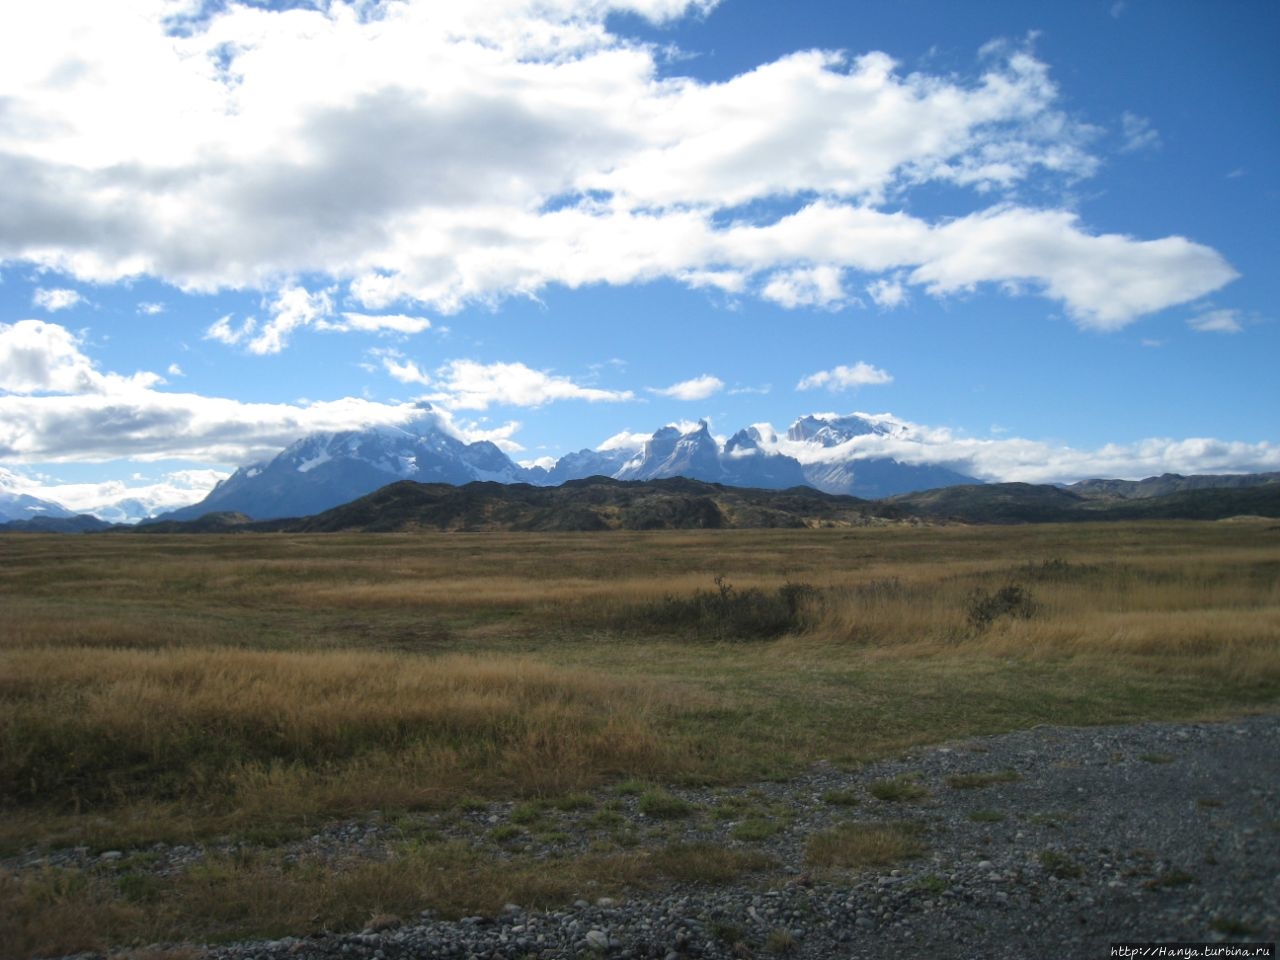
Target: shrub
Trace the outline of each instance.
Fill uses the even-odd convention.
[[[1007,616],[1023,619],[1028,619],[1036,613],[1037,605],[1030,591],[1016,583],[1009,583],[993,593],[978,587],[968,596],[966,607],[969,624],[977,631],[984,630],[1000,617]]]
[[[818,591],[812,585],[789,582],[771,592],[756,587],[737,589],[722,576],[714,578],[715,589],[695,591],[692,596],[683,597],[668,595],[660,601],[631,608],[624,615],[624,625],[633,628],[679,633],[702,640],[734,642],[771,639],[802,628],[805,608]]]

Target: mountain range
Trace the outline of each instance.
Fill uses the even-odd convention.
[[[907,464],[891,458],[866,455],[858,441],[902,434],[908,429],[891,418],[809,416],[796,421],[782,438],[767,424],[753,425],[732,435],[722,446],[711,434],[706,420],[691,427],[663,426],[639,447],[580,451],[564,456],[550,466],[520,466],[490,441],[466,443],[447,431],[436,414],[425,404],[418,419],[401,426],[308,435],[271,459],[239,469],[196,504],[162,515],[163,520],[190,520],[211,512],[234,512],[256,520],[309,515],[352,501],[397,480],[458,485],[474,481],[554,486],[596,475],[629,482],[681,477],[735,487],[773,490],[807,486],[826,493],[870,499],[977,480],[941,466]]]
[[[798,419],[782,434],[766,423],[745,427],[720,443],[705,423],[663,426],[640,444],[605,444],[601,450],[586,449],[537,465],[517,465],[495,443],[461,441],[425,403],[416,419],[402,426],[307,435],[270,459],[240,468],[197,503],[153,517],[145,504],[114,504],[85,516],[20,492],[16,477],[0,467],[0,526],[12,530],[82,531],[106,528],[113,522],[189,522],[213,513],[212,528],[292,517],[311,517],[356,501],[398,481],[453,488],[483,485],[485,499],[497,497],[491,486],[553,488],[594,476],[631,484],[679,478],[737,490],[816,492],[853,499],[859,517],[876,500],[876,516],[971,519],[984,522],[1081,518],[1088,513],[1106,517],[1271,515],[1269,500],[1280,487],[1280,473],[1187,477],[1171,474],[1139,480],[1087,480],[1068,486],[984,483],[941,465],[911,463],[883,455],[887,449],[911,459],[914,446],[924,447],[911,426],[888,416],[815,414]],[[592,521],[574,505],[566,518],[517,521],[539,528],[591,529],[632,522],[607,511]],[[742,517],[762,517],[757,504],[749,509],[721,509],[723,525],[736,525]],[[685,507],[668,504],[666,524],[691,522]],[[831,517],[804,501],[803,523],[827,522]],[[767,526],[785,522],[771,505],[773,520],[759,522]],[[514,498],[529,503],[533,493],[521,493]],[[1234,490],[1240,495],[1223,499],[1221,490]]]

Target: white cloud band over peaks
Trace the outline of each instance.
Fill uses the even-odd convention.
[[[64,271],[84,282],[153,276],[187,290],[262,289],[275,298],[272,319],[259,326],[210,330],[260,353],[277,352],[302,326],[405,332],[423,327],[410,315],[369,316],[402,302],[445,313],[558,285],[627,284],[663,278],[763,297],[789,308],[839,308],[855,301],[847,290],[873,290],[880,306],[903,302],[909,287],[941,297],[987,285],[1014,284],[1056,301],[1081,325],[1109,330],[1216,290],[1237,275],[1218,252],[1186,239],[1099,235],[1066,210],[1026,208],[1009,201],[1020,183],[1088,178],[1099,165],[1089,148],[1097,132],[1063,113],[1047,66],[1026,50],[989,44],[973,77],[904,72],[883,52],[802,51],[717,83],[661,74],[657,50],[610,32],[608,15],[625,10],[659,22],[711,12],[713,0],[519,0],[445,4],[430,0],[332,0],[316,9],[277,10],[232,2],[197,17],[186,0],[48,0],[6,6],[0,17],[0,85],[6,109],[0,133],[0,257]],[[945,183],[973,199],[969,213],[943,222],[903,212],[915,186]],[[299,276],[318,277],[323,291],[297,293]],[[337,302],[362,307],[332,318]]]

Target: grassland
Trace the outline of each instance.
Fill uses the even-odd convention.
[[[156,843],[243,837],[265,851],[328,820],[379,811],[447,810],[479,798],[554,798],[622,782],[727,784],[784,776],[817,759],[852,765],[918,744],[1045,723],[1079,724],[1218,717],[1278,707],[1280,690],[1280,529],[1271,521],[968,528],[895,526],[838,530],[446,535],[9,536],[0,539],[0,853],[74,845],[129,850]],[[206,916],[228,893],[201,875],[180,878],[138,908],[125,891],[65,871],[36,877],[0,874],[0,913],[20,918],[8,952],[153,939],[289,932],[294,917],[342,904],[332,923],[359,923],[386,905],[391,873],[366,865],[291,874],[292,905],[272,913],[266,895],[250,897],[261,913],[235,923]],[[441,846],[398,865],[399,901],[440,907],[462,873],[481,897],[555,898],[587,872],[623,886],[654,881],[654,861],[620,849],[561,866],[554,890],[511,892],[519,867],[496,868]],[[266,889],[269,869],[233,863],[237,890]],[[507,886],[499,890],[479,882],[486,869]],[[545,871],[528,870],[528,884],[547,884]]]

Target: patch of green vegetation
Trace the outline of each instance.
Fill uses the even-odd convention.
[[[744,874],[761,870],[773,865],[773,859],[760,853],[730,849],[718,844],[698,842],[672,844],[654,851],[648,861],[661,873],[679,882],[703,884],[722,884],[732,882]]]
[[[1253,927],[1237,919],[1223,916],[1214,918],[1210,923],[1210,928],[1216,932],[1230,936],[1248,936],[1256,932]]]
[[[812,835],[806,847],[806,861],[814,866],[833,868],[858,868],[886,866],[922,855],[925,849],[920,837],[921,830],[918,825],[899,822],[852,822]]]
[[[776,928],[768,934],[765,941],[764,948],[768,953],[779,956],[784,956],[793,952],[797,946],[797,941],[791,930],[784,928]]]
[[[547,809],[546,801],[534,800],[518,804],[512,811],[508,818],[513,823],[526,825],[536,823],[542,819]]]
[[[594,799],[590,795],[583,793],[573,793],[555,799],[551,805],[556,809],[563,812],[570,812],[586,810],[594,808],[596,804]]]
[[[1011,769],[1002,771],[969,773],[947,776],[946,781],[949,786],[956,789],[976,789],[999,783],[1015,782],[1021,779],[1021,775]]]
[[[1063,880],[1081,878],[1084,874],[1083,867],[1061,852],[1053,850],[1044,850],[1039,855],[1038,859],[1043,869],[1050,875]]]
[[[729,835],[735,839],[745,841],[759,841],[767,839],[777,834],[781,830],[781,826],[774,820],[755,817],[743,821],[732,828]]]
[[[938,895],[950,888],[950,880],[938,874],[929,874],[911,883],[911,889],[918,892],[933,895]]]
[[[514,824],[501,824],[491,829],[487,835],[490,840],[497,843],[504,843],[524,836],[524,831],[521,827]]]
[[[1170,764],[1174,762],[1176,758],[1172,755],[1161,753],[1145,753],[1139,756],[1139,759],[1145,762],[1158,765]]]
[[[858,805],[861,801],[860,797],[856,791],[844,789],[845,790],[829,790],[824,792],[821,796],[821,800],[825,803],[835,806],[853,806]]]
[[[903,775],[894,778],[876,781],[870,785],[869,790],[873,797],[884,802],[913,802],[929,796],[929,790],[919,783],[914,775]]]
[[[1154,890],[1165,888],[1184,886],[1195,881],[1194,876],[1180,869],[1174,868],[1164,872],[1149,880],[1143,885],[1147,888]]]
[[[640,797],[637,806],[638,811],[647,817],[663,820],[679,819],[690,816],[697,810],[696,806],[665,790],[657,789],[646,790]]]

